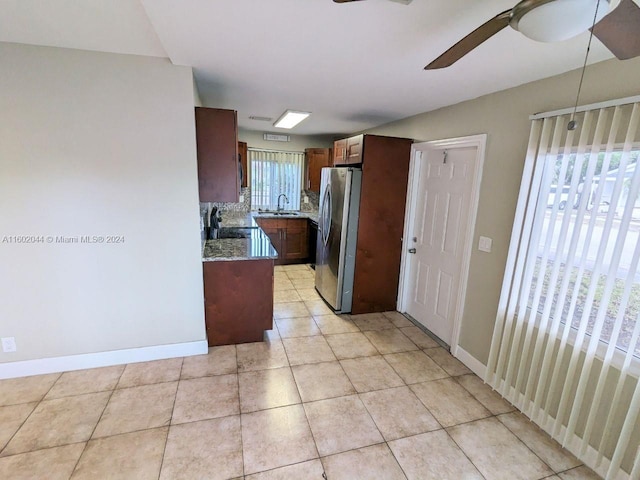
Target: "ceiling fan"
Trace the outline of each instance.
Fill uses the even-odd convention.
[[[494,35],[508,26],[534,40],[545,42],[566,40],[586,31],[593,25],[595,16],[596,23],[592,33],[618,58],[622,60],[640,56],[640,7],[632,0],[600,0],[599,5],[597,0],[522,0],[511,9],[500,13],[470,33],[425,67],[426,70],[445,68],[451,65]],[[333,0],[337,3],[345,3],[358,0]],[[407,4],[412,0],[392,0]],[[598,4],[598,15],[594,15]]]

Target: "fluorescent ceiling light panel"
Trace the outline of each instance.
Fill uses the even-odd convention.
[[[299,111],[288,110],[274,123],[274,127],[278,128],[291,129],[307,118],[311,113]]]

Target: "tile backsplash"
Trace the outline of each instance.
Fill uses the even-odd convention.
[[[305,190],[302,195],[301,204],[300,202],[301,207],[301,211],[306,212],[311,212],[319,210],[319,194],[320,193],[308,190]],[[308,203],[304,203],[304,198],[305,194],[308,197],[309,201]]]
[[[201,238],[204,243],[205,231],[205,226],[208,224],[208,220],[211,209],[215,206],[223,217],[223,223],[225,217],[241,216],[247,214],[251,209],[251,190],[249,186],[241,189],[241,196],[243,196],[243,202],[200,202],[200,220]],[[300,211],[305,212],[313,212],[318,210],[319,206],[319,193],[306,190],[301,193]],[[308,203],[304,203],[305,195],[309,199]]]
[[[215,205],[220,212],[228,212],[234,214],[248,213],[251,209],[251,190],[249,186],[241,189],[241,196],[243,196],[243,202],[200,202],[200,213],[201,219],[204,219]],[[309,212],[317,211],[319,207],[319,194],[316,192],[305,190],[301,193],[300,211]],[[309,203],[304,203],[304,199],[305,195],[309,199]]]

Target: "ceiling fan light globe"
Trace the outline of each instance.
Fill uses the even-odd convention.
[[[588,30],[593,23],[598,0],[524,0],[514,7],[511,22],[512,27],[529,38],[541,42],[554,42],[566,40],[576,36]],[[609,0],[600,0],[596,22],[603,18],[609,11],[610,4]]]

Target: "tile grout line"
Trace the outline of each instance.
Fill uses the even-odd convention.
[[[36,403],[33,409],[25,419],[14,432],[0,451],[1,455],[6,449],[17,434],[40,405],[45,399],[46,395],[50,392],[65,372],[60,372],[58,377],[47,390],[40,399],[34,402],[26,402],[18,404],[6,405],[1,407],[23,405],[31,403]],[[12,455],[7,455],[4,457],[0,457],[3,458],[14,456]]]
[[[338,358],[338,363],[349,381],[356,392],[355,394],[360,402],[364,406],[365,410],[383,439],[383,442],[353,449],[347,450],[343,452],[338,452],[332,455],[336,455],[344,453],[351,451],[356,451],[362,448],[366,448],[372,446],[384,443],[388,448],[397,464],[405,476],[408,477],[405,471],[393,452],[388,443],[371,414],[365,403],[362,401],[361,396],[363,393],[367,393],[376,391],[380,391],[388,389],[389,387],[384,388],[380,389],[372,390],[365,392],[358,392],[350,378],[346,372],[340,360]],[[393,367],[384,357],[384,356],[374,344],[373,346],[379,354],[374,356],[380,356],[391,368],[402,381],[404,383],[403,387],[409,388],[410,392],[415,396],[434,419],[441,429],[431,430],[436,431],[442,430],[451,438],[446,430],[429,409],[420,399],[410,388],[408,383],[403,379]],[[393,329],[394,328],[398,330],[407,338],[419,349],[417,350],[408,350],[411,351],[423,351],[415,342],[401,331],[400,328],[394,325]],[[432,360],[449,376],[445,378],[454,378],[436,362],[432,358]],[[359,330],[362,335],[364,332],[358,325],[354,323]],[[335,352],[331,346],[329,342],[327,342],[336,357]],[[355,357],[358,358],[367,358],[372,356],[366,356],[364,357]],[[335,398],[341,398],[349,395],[344,395],[340,397],[332,397]],[[465,456],[468,458],[462,449],[458,446]],[[423,432],[423,433],[414,435],[414,436],[423,434],[424,433],[430,433],[428,432]],[[325,458],[331,455],[328,455],[324,457],[320,457],[320,459]],[[318,401],[327,400],[325,399],[315,400]],[[473,464],[477,471],[477,467],[471,462],[472,466]],[[406,437],[400,437],[403,438],[409,438],[410,436]],[[402,352],[393,352],[396,353],[404,353]],[[322,334],[323,338],[326,335]],[[327,362],[319,362],[322,363],[329,363]],[[424,382],[416,382],[419,383],[426,383]],[[387,319],[392,323],[391,320]],[[399,387],[393,387],[396,388],[401,388]],[[305,402],[308,403],[313,403],[311,402]],[[473,399],[475,397],[472,395]],[[369,340],[367,336],[367,340]],[[324,463],[323,466],[324,469]]]
[[[405,476],[405,478],[409,478],[393,453],[379,427],[366,405],[362,400],[358,391],[350,378],[344,368],[335,351],[329,342],[326,341],[337,360],[338,365],[356,393],[355,394],[367,413],[373,424],[383,440],[383,442],[391,453],[394,459]],[[325,469],[324,461],[322,463],[322,456],[320,459],[324,471]],[[365,447],[359,447],[362,448],[366,448],[377,444],[372,444],[374,445],[369,445]],[[359,449],[346,450],[349,451],[354,451]],[[379,352],[379,350],[372,344],[375,349]],[[344,453],[346,452],[339,452],[336,454]],[[322,336],[325,337],[325,336],[322,332]],[[368,338],[366,339],[371,343]],[[342,398],[340,397],[333,397],[336,398]],[[341,396],[345,398],[345,395]],[[355,326],[359,329],[357,325]],[[359,332],[362,334],[362,331]],[[306,408],[305,413],[306,415]]]
[[[298,384],[295,379],[287,350],[284,343],[284,339],[281,335],[277,326],[277,321],[274,316],[273,322],[276,323],[275,328],[277,329],[280,340],[282,342],[283,348],[284,353],[287,360],[287,367],[293,379],[296,390],[300,399],[300,403],[298,404],[283,405],[275,407],[268,409],[256,410],[261,411],[285,407],[291,406],[300,405],[305,416],[306,423],[312,438],[318,459],[320,458],[316,440],[311,429],[309,421],[306,412]],[[241,413],[240,412],[241,423],[243,415],[250,413],[256,413],[254,412]],[[311,460],[305,460],[302,462],[297,462],[293,464],[286,465],[284,466],[294,465],[299,463],[303,463]],[[243,475],[244,473],[244,445],[243,448]],[[281,466],[266,471],[274,470],[278,468],[283,468]],[[293,287],[297,294],[298,290],[297,287]],[[305,307],[309,311],[304,302],[301,302]],[[291,317],[294,318],[306,318],[304,317]],[[261,369],[264,370],[270,370],[268,369]],[[287,301],[282,303],[288,303]],[[283,366],[278,368],[284,368]],[[314,318],[310,315],[312,319]]]
[[[176,391],[174,395],[174,399],[172,407],[171,414],[169,418],[169,423],[167,426],[167,434],[165,438],[165,443],[158,473],[158,480],[160,479],[164,463],[168,442],[169,434],[171,429],[173,417],[174,412],[181,380],[185,357],[182,357],[182,363],[181,361],[180,371],[177,378]],[[162,382],[165,383],[170,383],[168,382]],[[142,429],[145,430],[150,430],[148,429]]]
[[[496,420],[503,426],[512,434],[522,443],[545,465],[555,474],[565,472],[558,472],[533,450],[526,441],[510,428],[499,419],[499,415],[514,413],[513,411],[511,412],[507,412],[503,414],[495,415]],[[516,409],[515,412],[524,415],[523,413]],[[576,468],[583,465],[582,461],[581,463],[582,464],[571,468]],[[533,424],[534,427],[539,428],[537,425]],[[548,437],[551,438],[553,441],[553,437]]]
[[[326,476],[325,468],[324,465],[320,459],[320,455],[317,440],[312,430],[306,408],[304,406],[305,402],[302,401],[302,395],[297,381],[296,381],[292,366],[291,366],[289,358],[285,347],[285,354],[287,358],[293,379],[301,401],[301,406],[305,417],[306,423],[312,438],[316,452],[318,458],[322,467],[323,473]],[[312,317],[314,324],[316,323],[312,315]],[[320,330],[317,324],[316,327]],[[325,338],[325,342],[328,343]],[[331,349],[330,344],[329,347]],[[297,293],[297,287],[296,290]]]
[[[241,409],[240,398],[240,384],[239,380],[240,376],[238,360],[238,350],[236,345],[234,345],[235,356],[236,360],[236,384],[238,395],[238,415],[240,423],[240,433],[241,451],[242,473],[242,478],[245,478],[245,467],[244,444],[244,438],[243,431],[244,433],[243,424],[243,417]]]
[[[493,418],[509,432],[515,436],[541,463],[547,466],[551,472],[550,477],[581,468],[583,464],[578,465],[559,472],[557,472],[535,452],[524,439],[500,420],[500,416],[510,414],[519,413],[517,409],[508,412],[494,413],[482,402],[466,387],[460,381],[461,377],[467,375],[473,375],[473,373],[467,372],[457,375],[452,375],[447,371],[433,358],[426,353],[426,350],[437,350],[442,347],[432,347],[425,349],[419,347],[401,328],[394,324],[394,328],[397,329],[414,344],[418,346],[418,350],[424,353],[448,375],[446,378],[450,378],[480,404],[491,414],[487,416],[445,427],[444,428],[418,396],[412,390],[411,386],[424,383],[435,382],[442,379],[438,379],[428,380],[424,382],[408,383],[401,377],[400,377],[404,385],[397,387],[386,387],[365,392],[358,392],[350,378],[344,369],[341,361],[349,359],[338,359],[332,346],[327,340],[327,336],[336,335],[340,334],[333,334],[325,335],[320,328],[316,320],[315,315],[311,314],[310,317],[320,332],[320,335],[311,335],[307,337],[322,336],[335,358],[334,360],[301,364],[299,365],[317,365],[325,363],[331,363],[337,361],[359,400],[364,406],[369,417],[382,437],[383,441],[362,447],[354,448],[321,457],[319,454],[317,442],[311,429],[309,420],[304,404],[345,397],[353,395],[354,394],[343,395],[315,400],[308,402],[303,402],[300,387],[293,374],[293,367],[290,363],[289,355],[284,345],[283,339],[276,324],[274,328],[283,347],[289,370],[294,380],[300,399],[300,404],[304,411],[307,424],[316,448],[317,456],[324,470],[323,458],[325,458],[374,446],[384,444],[391,452],[396,462],[406,476],[406,473],[393,453],[389,444],[392,440],[387,441],[384,437],[371,413],[364,402],[361,397],[368,393],[403,387],[408,388],[411,393],[416,396],[425,409],[432,415],[435,421],[441,428],[400,438],[395,440],[400,440],[405,438],[409,438],[440,430],[444,430],[447,435],[474,467],[479,471],[477,466],[462,448],[449,433],[448,430],[464,425],[490,419]],[[116,382],[115,387],[109,390],[104,390],[96,392],[87,392],[76,395],[67,395],[53,399],[47,399],[46,397],[60,381],[65,372],[61,372],[46,392],[40,399],[35,401],[34,407],[7,442],[0,452],[4,451],[15,436],[34,413],[46,400],[55,400],[111,392],[88,440],[42,448],[28,452],[22,452],[14,455],[19,455],[27,453],[35,452],[84,443],[84,447],[77,460],[70,475],[74,474],[87,449],[89,441],[96,440],[92,438],[115,392],[119,390],[123,390],[147,386],[169,383],[173,383],[173,381],[167,381],[151,383],[140,385],[135,385],[123,388],[117,388],[128,365],[125,365]],[[171,415],[167,431],[160,469],[158,476],[160,478],[164,462],[170,428],[173,426],[172,421],[175,408],[177,401],[177,396],[184,366],[184,356],[182,360],[176,388]],[[373,345],[378,354],[352,358],[366,358],[374,356],[378,356],[382,357],[395,373],[399,376],[398,371],[386,360],[385,355],[405,352],[392,352],[385,354],[381,353],[377,346]],[[245,476],[244,461],[244,445],[242,435],[242,421],[243,413],[239,412],[241,431],[241,442],[243,471],[242,475]],[[237,379],[238,397],[239,402],[239,384],[238,351],[237,346],[234,346],[236,365],[235,371]],[[312,460],[305,460],[303,461],[280,466],[266,471],[276,470],[287,466],[301,464]],[[221,376],[227,374],[208,374],[199,376],[193,378],[208,378]],[[257,410],[252,413],[290,406],[297,404],[291,404],[289,405],[282,405],[265,409]],[[145,428],[131,432],[125,432],[125,434],[153,430],[149,428]],[[183,422],[182,424],[187,424],[196,423],[206,419]],[[108,438],[124,434],[118,433],[99,438]],[[271,368],[262,368],[256,371],[274,370]],[[363,334],[368,330],[364,331],[356,325],[360,333]],[[310,311],[304,300],[301,300],[306,309]],[[14,405],[25,405],[33,402],[25,402]],[[294,290],[299,293],[298,289],[307,287],[294,287]],[[236,415],[226,415],[227,418]],[[485,478],[481,471],[480,475]],[[291,338],[302,338],[307,336]],[[291,317],[294,318],[303,318],[301,317]],[[392,323],[391,319],[386,318]],[[14,456],[10,455],[7,458]]]
[[[486,477],[472,460],[463,449],[455,440],[449,433],[445,427],[444,431],[448,437],[456,446],[462,453],[465,457],[484,479],[486,479]],[[469,423],[473,423],[471,422],[466,422]],[[448,427],[448,428],[452,428],[453,426],[452,427]],[[475,420],[473,421],[477,421],[479,420]],[[489,418],[491,417],[486,417]]]
[[[89,442],[91,441],[97,427],[103,417],[109,403],[115,392],[120,380],[124,374],[127,365],[125,365],[117,380],[113,389],[112,389],[110,394],[95,425],[91,433],[85,442],[84,447],[76,462],[69,478],[71,478],[75,472],[83,456],[87,449]]]
[[[357,392],[358,399],[362,404],[373,423],[383,439],[383,443],[387,448],[393,457],[396,463],[407,479],[409,478],[406,472],[393,452],[393,451],[389,445],[387,440],[382,432],[375,419],[367,407],[366,403],[362,399],[360,396],[361,394]],[[370,445],[366,447],[360,447],[365,448],[376,445],[375,443],[374,445]]]

